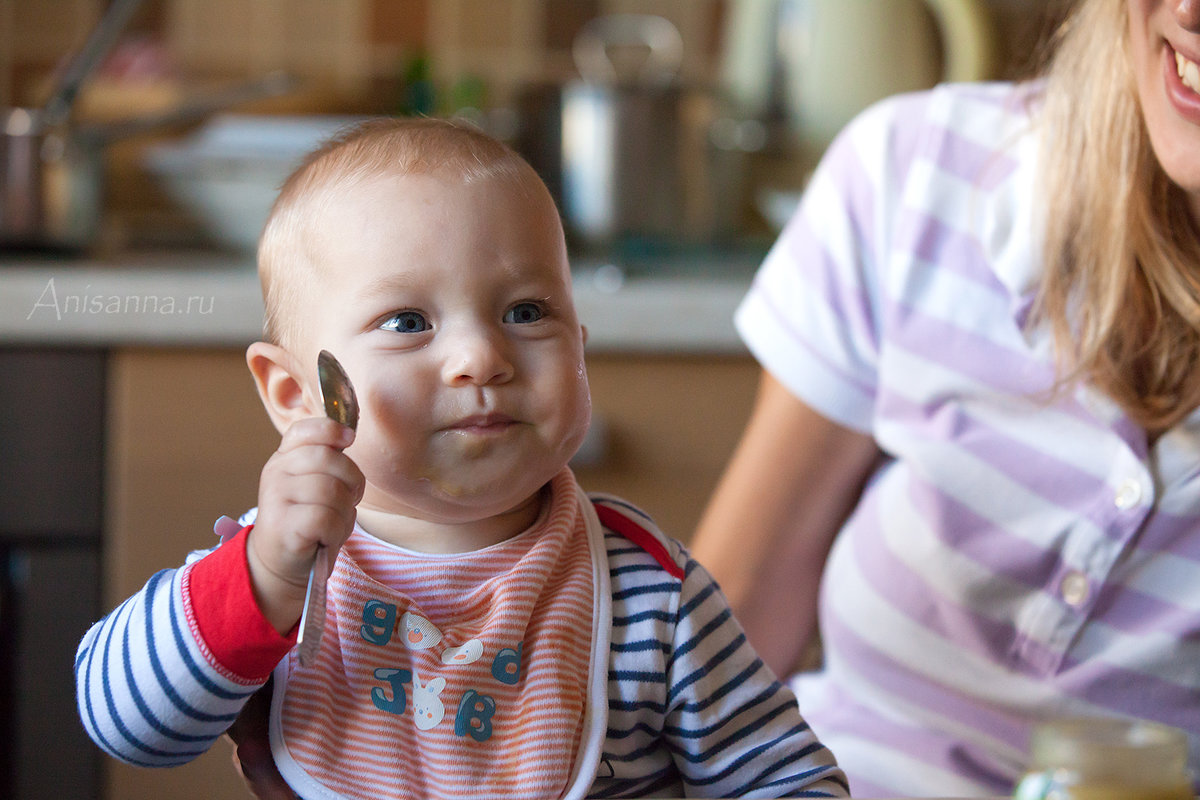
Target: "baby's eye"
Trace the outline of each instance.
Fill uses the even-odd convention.
[[[402,311],[395,314],[384,322],[380,327],[383,329],[403,333],[412,333],[421,332],[429,329],[429,323],[421,313],[414,311]]]
[[[535,322],[541,319],[544,315],[542,308],[536,304],[531,302],[523,302],[515,305],[506,312],[503,319],[505,323],[527,324]]]

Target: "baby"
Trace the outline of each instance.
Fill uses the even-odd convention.
[[[845,795],[845,778],[799,714],[794,697],[756,656],[709,575],[641,512],[618,499],[583,494],[567,466],[591,419],[582,327],[574,310],[564,234],[553,200],[531,167],[507,147],[472,129],[444,121],[387,119],[362,124],[319,149],[285,182],[260,241],[259,263],[266,308],[266,335],[246,355],[265,408],[283,438],[261,474],[257,508],[225,534],[222,544],[153,579],[84,636],[75,662],[80,716],[96,744],[121,760],[150,766],[180,764],[209,749],[271,676],[269,740],[277,772],[300,797],[336,798]],[[338,554],[328,586],[326,628],[315,657],[301,665],[294,646],[309,572],[320,545]],[[324,417],[315,363],[321,349],[337,355],[354,385],[362,409],[357,432]]]

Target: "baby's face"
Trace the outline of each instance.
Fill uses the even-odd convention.
[[[581,443],[590,419],[590,400],[584,362],[583,335],[573,304],[565,245],[552,201],[541,186],[516,188],[511,180],[489,179],[469,185],[449,174],[377,177],[349,192],[340,192],[321,225],[318,248],[320,280],[305,302],[310,320],[304,327],[299,355],[313,365],[319,349],[328,349],[341,361],[355,387],[362,408],[357,438],[348,452],[368,478],[362,506],[432,521],[463,522],[493,516],[520,506],[565,465]]]

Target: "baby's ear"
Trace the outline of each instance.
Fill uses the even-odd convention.
[[[306,388],[305,373],[291,352],[275,344],[259,341],[250,345],[246,353],[247,364],[254,378],[259,395],[274,425],[281,434],[299,419],[320,415],[320,411],[314,411],[314,400]]]

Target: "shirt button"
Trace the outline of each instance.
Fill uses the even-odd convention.
[[[1138,504],[1142,497],[1142,488],[1140,482],[1135,479],[1127,479],[1119,485],[1114,496],[1114,503],[1117,508],[1122,511],[1131,509]]]
[[[1076,571],[1070,571],[1063,576],[1059,588],[1061,596],[1068,605],[1074,608],[1079,608],[1087,601],[1089,593],[1089,580],[1083,573]]]

